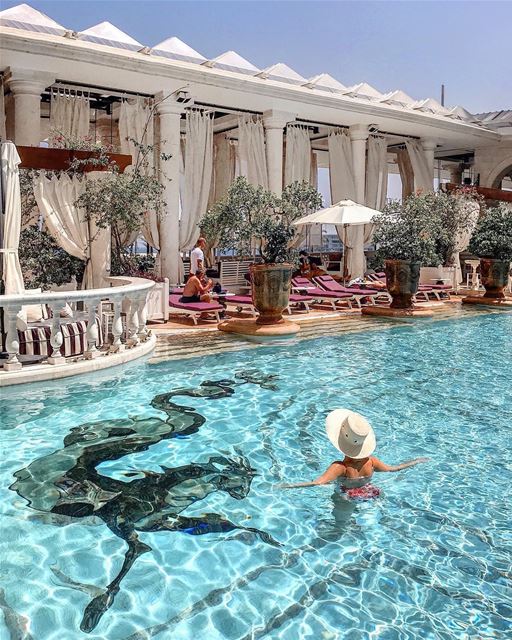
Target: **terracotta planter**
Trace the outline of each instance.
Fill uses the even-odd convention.
[[[387,288],[392,297],[391,308],[400,309],[410,309],[413,305],[413,296],[417,293],[419,283],[421,263],[408,260],[385,260],[385,268]]]
[[[265,325],[272,324],[277,324],[283,322],[282,313],[288,307],[289,301],[290,287],[293,268],[291,264],[259,264],[250,266],[253,304],[259,313],[256,323]]]
[[[505,299],[505,295],[504,290],[508,283],[508,279],[510,268],[510,262],[491,258],[480,258],[480,275],[482,283],[485,288],[485,293],[483,297],[497,300],[501,299]]]

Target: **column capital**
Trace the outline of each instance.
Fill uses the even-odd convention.
[[[422,148],[426,151],[431,151],[436,149],[437,147],[437,141],[433,139],[427,138],[422,138],[421,140],[421,144]]]
[[[190,103],[190,100],[177,100],[176,94],[166,95],[161,93],[156,95],[156,110],[161,115],[177,115],[181,116],[187,103]]]
[[[349,127],[350,139],[353,141],[366,141],[369,136],[369,129],[368,125],[360,124],[356,124]]]
[[[14,95],[27,95],[40,96],[44,90],[46,88],[55,82],[55,76],[45,72],[39,72],[31,70],[11,68],[9,76],[7,80],[10,88]]]
[[[263,112],[263,121],[265,129],[283,129],[290,122],[294,121],[297,115],[287,112],[272,110],[267,111]]]

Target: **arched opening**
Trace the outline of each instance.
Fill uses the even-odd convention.
[[[500,189],[510,191],[512,191],[512,163],[504,169],[500,171],[491,184],[492,188]]]

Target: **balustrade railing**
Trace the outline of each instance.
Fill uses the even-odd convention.
[[[144,278],[111,277],[106,279],[111,286],[100,289],[50,292],[0,296],[0,306],[3,310],[4,335],[2,336],[4,353],[8,356],[0,361],[7,372],[21,369],[24,364],[22,360],[32,363],[37,359],[50,365],[62,364],[66,362],[66,355],[88,359],[121,351],[126,348],[133,348],[147,340],[150,334],[147,328],[147,311],[146,307],[148,295],[155,283]],[[29,357],[20,355],[20,336],[28,335],[32,329],[43,329],[38,334],[42,341],[49,330],[49,344],[44,345],[48,356],[38,357],[33,354]],[[40,305],[50,311],[48,319],[28,324],[26,329],[19,329],[18,315],[25,305]],[[82,326],[86,323],[85,334],[78,335],[74,326],[72,340],[85,346],[80,354],[63,354],[62,349],[64,342],[63,327],[76,322]],[[72,317],[61,317],[61,310],[68,304],[73,310]],[[100,332],[105,325],[105,329],[101,346],[99,340]],[[83,306],[85,311],[78,311],[76,306]],[[126,332],[123,327],[123,318],[126,318]],[[113,322],[104,322],[107,318]]]

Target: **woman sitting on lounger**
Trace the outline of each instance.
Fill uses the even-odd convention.
[[[211,279],[206,279],[204,271],[198,269],[195,274],[190,277],[185,285],[180,301],[180,302],[184,303],[211,302],[211,297],[208,292],[211,290],[213,284]]]
[[[388,465],[371,455],[376,447],[376,439],[372,428],[365,418],[359,414],[346,409],[336,409],[327,416],[326,423],[327,435],[334,446],[345,455],[343,461],[336,461],[320,476],[313,481],[290,485],[284,485],[284,488],[306,487],[325,484],[335,481],[339,483],[341,492],[349,498],[356,499],[367,499],[377,497],[381,491],[370,484],[374,472],[395,472],[428,461],[428,458],[418,458],[414,460],[396,465]]]

